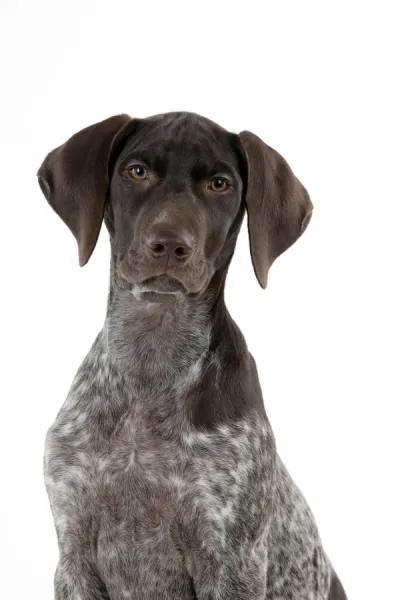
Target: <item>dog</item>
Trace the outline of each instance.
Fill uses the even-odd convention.
[[[45,480],[58,538],[59,560],[55,575],[55,600],[346,600],[345,592],[322,546],[312,512],[277,454],[274,436],[264,408],[255,362],[224,303],[225,280],[245,211],[247,215],[251,257],[258,283],[265,289],[271,264],[305,231],[314,209],[308,194],[285,160],[252,132],[231,133],[206,118],[190,113],[176,112],[141,119],[119,114],[82,130],[47,155],[38,172],[39,184],[48,202],[77,239],[80,266],[87,264],[95,246],[104,219],[111,242],[110,284],[105,324],[79,369],[66,400],[46,437],[44,464]]]

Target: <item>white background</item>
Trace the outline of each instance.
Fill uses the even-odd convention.
[[[400,296],[399,289],[399,108],[399,46],[395,2],[172,2],[57,2],[1,0],[1,86],[1,331],[2,349],[0,458],[1,462],[1,598],[5,600],[52,600],[52,582],[58,551],[42,475],[44,434],[56,415],[77,368],[104,320],[108,280],[108,241],[105,231],[87,268],[79,269],[74,238],[47,205],[34,176],[46,153],[82,127],[122,111],[139,117],[172,110],[189,110],[205,115],[233,131],[252,130],[283,154],[309,190],[316,208],[305,236],[273,265],[266,293],[259,289],[251,268],[245,227],[228,277],[227,302],[258,363],[266,409],[275,430],[280,452],[315,513],[322,538],[351,600],[400,600],[399,383]]]

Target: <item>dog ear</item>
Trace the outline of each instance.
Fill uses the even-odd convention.
[[[62,145],[49,153],[43,162],[37,174],[40,187],[47,200],[51,206],[69,228],[77,240],[79,253],[79,262],[81,266],[85,265],[89,259],[97,242],[101,227],[109,182],[108,165],[111,148],[117,135],[132,118],[127,115],[117,115],[90,126],[78,132]]]
[[[306,228],[311,218],[313,207],[307,191],[293,173],[286,161],[275,151],[254,134],[250,132],[244,131],[239,136],[247,167],[247,179],[245,187],[245,201],[247,209],[251,257],[255,273],[261,287],[266,288],[269,269],[276,258],[286,250],[299,238]]]

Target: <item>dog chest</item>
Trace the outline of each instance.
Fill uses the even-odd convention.
[[[74,506],[79,514],[85,511],[84,503],[94,506],[112,522],[114,517],[119,521],[125,521],[131,515],[133,524],[137,521],[137,532],[146,526],[151,531],[161,523],[172,522],[178,510],[202,510],[202,518],[214,522],[216,528],[235,518],[237,510],[249,485],[253,484],[261,469],[265,469],[267,461],[263,460],[267,446],[267,431],[257,436],[249,423],[244,421],[231,428],[225,424],[210,433],[190,430],[168,438],[151,434],[147,428],[140,414],[130,413],[122,421],[107,444],[99,444],[98,439],[90,439],[91,421],[67,422],[63,419],[63,427],[56,423],[49,433],[46,446],[46,478],[50,496],[57,497],[56,510],[62,513],[63,505]]]
[[[191,599],[188,559],[184,549],[204,537],[214,549],[223,548],[226,543],[227,532],[237,525],[238,519],[245,506],[248,520],[260,521],[260,496],[254,496],[254,490],[260,484],[259,471],[264,445],[262,436],[253,437],[254,429],[246,422],[235,425],[233,429],[225,425],[212,432],[187,431],[168,439],[150,434],[139,411],[125,416],[107,444],[100,450],[95,440],[90,444],[86,433],[91,424],[82,422],[75,432],[68,426],[68,443],[58,426],[48,433],[46,468],[48,487],[57,529],[63,552],[76,552],[78,547],[90,548],[91,556],[109,589],[121,590],[139,590],[147,594],[151,585],[170,590],[173,598]],[[127,599],[141,596],[126,595]]]

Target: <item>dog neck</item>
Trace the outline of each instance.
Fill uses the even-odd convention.
[[[206,292],[198,296],[192,296],[181,293],[157,302],[151,302],[135,292],[130,285],[121,285],[121,281],[116,269],[116,259],[112,257],[109,295],[105,328],[107,343],[107,351],[112,361],[127,375],[135,380],[136,384],[147,389],[162,388],[187,375],[201,363],[215,343],[216,332],[220,331],[222,322],[229,318],[224,301],[224,286],[228,265],[216,272],[210,283]]]

